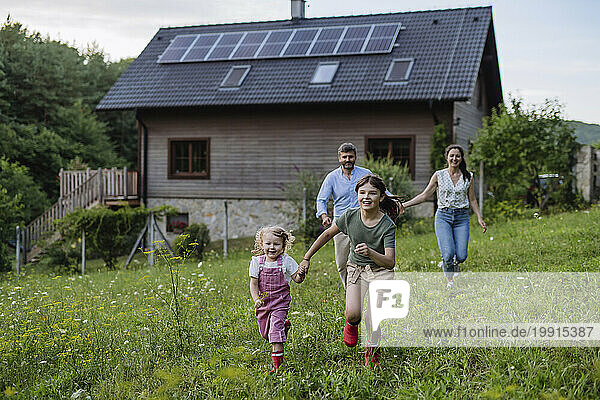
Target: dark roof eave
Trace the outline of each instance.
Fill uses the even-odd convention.
[[[437,103],[442,103],[460,101],[467,101],[470,97],[455,97],[457,98],[427,99],[370,99],[360,100],[338,101],[316,101],[294,102],[249,103],[211,104],[166,105],[151,106],[145,105],[121,107],[97,106],[95,110],[101,112],[122,111],[147,110],[191,109],[208,109],[244,107],[272,107],[283,106],[306,105],[366,104],[380,104],[395,103],[400,104]]]

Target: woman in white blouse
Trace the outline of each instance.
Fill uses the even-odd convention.
[[[459,265],[467,259],[468,241],[470,231],[469,218],[469,206],[472,208],[478,219],[479,224],[485,234],[487,227],[482,217],[474,192],[473,181],[473,174],[467,171],[463,147],[454,144],[447,147],[445,151],[445,157],[448,164],[447,168],[435,172],[432,176],[429,183],[423,192],[403,204],[404,208],[422,203],[437,190],[437,210],[435,216],[435,231],[442,258],[442,268],[448,280],[448,286],[452,285],[454,275],[458,273],[460,269]]]

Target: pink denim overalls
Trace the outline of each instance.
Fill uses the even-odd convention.
[[[259,258],[259,293],[260,297],[263,301],[263,305],[256,309],[256,315],[258,320],[259,330],[262,337],[266,339],[271,343],[280,343],[286,341],[286,337],[284,325],[291,302],[290,287],[284,276],[282,268],[283,264],[283,257],[280,255],[277,259],[277,268],[265,268],[266,255]]]

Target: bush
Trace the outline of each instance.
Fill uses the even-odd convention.
[[[176,254],[185,259],[194,258],[202,261],[204,250],[209,243],[210,243],[209,230],[205,224],[201,223],[199,224],[191,224],[186,227],[181,235],[177,236],[174,245]]]
[[[0,240],[0,272],[7,272],[11,271],[12,267],[11,263],[12,261],[11,257],[10,256],[10,250],[8,246],[2,242]]]
[[[178,211],[172,206],[163,206],[150,209],[141,207],[137,208],[124,207],[114,211],[106,207],[100,206],[89,209],[79,209],[67,215],[56,222],[59,231],[68,246],[78,243],[81,237],[82,231],[86,231],[86,243],[90,258],[101,257],[109,269],[115,269],[117,257],[128,253],[134,244],[139,232],[143,229],[148,215],[152,212],[159,218],[167,214],[173,214]]]
[[[44,253],[37,265],[39,268],[61,274],[72,274],[78,272],[81,267],[80,263],[81,247],[81,243],[78,241],[70,241],[63,239],[61,239],[46,245],[42,244],[44,249]]]
[[[10,251],[6,243],[8,241],[15,238],[15,228],[18,223],[22,223],[23,219],[23,205],[20,194],[9,195],[6,189],[0,184],[0,272],[6,272],[11,271],[12,267],[10,259]]]
[[[527,198],[531,204],[543,210],[548,205],[573,202],[574,198],[570,195],[573,186],[572,171],[576,163],[577,142],[572,127],[561,117],[562,107],[556,101],[547,101],[541,106],[527,109],[521,99],[512,99],[510,109],[501,104],[498,109],[494,109],[489,117],[484,118],[483,125],[475,141],[470,155],[471,161],[476,165],[483,161],[485,172],[485,183],[498,201],[512,201],[519,198]],[[546,185],[545,180],[540,178],[546,174],[555,174],[563,178],[563,185]]]
[[[490,221],[505,221],[515,219],[521,219],[531,217],[533,216],[535,210],[528,207],[520,201],[500,201],[493,199],[485,200],[484,219]]]
[[[310,171],[303,170],[298,172],[296,180],[284,186],[284,190],[286,199],[291,205],[291,209],[287,213],[290,218],[297,222],[298,226],[298,230],[294,233],[298,240],[309,241],[318,237],[323,230],[320,218],[316,218],[316,199],[322,182],[326,174],[316,174]],[[303,220],[303,212],[304,192],[303,188],[306,188],[306,224]],[[332,215],[333,209],[332,202],[328,201],[328,215]]]
[[[447,164],[447,161],[444,154],[446,147],[452,143],[450,135],[446,131],[444,124],[439,124],[434,126],[434,133],[431,138],[430,159],[430,166],[432,171],[436,171],[445,168]]]
[[[375,159],[371,156],[367,155],[363,166],[381,177],[384,181],[389,191],[393,194],[400,197],[402,201],[406,201],[413,197],[414,193],[411,176],[408,167],[399,164],[395,164],[392,159],[387,158]],[[405,213],[398,218],[396,222],[397,226],[400,226],[408,221],[412,216],[412,210],[407,209]]]

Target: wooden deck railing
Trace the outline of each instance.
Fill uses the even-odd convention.
[[[64,197],[73,191],[83,183],[95,177],[98,178],[98,182],[103,189],[103,199],[107,199],[116,200],[121,199],[125,200],[130,199],[137,199],[137,172],[133,171],[128,171],[126,167],[122,169],[113,168],[111,169],[101,169],[93,170],[89,169],[77,171],[66,171],[61,169],[59,176],[60,182],[60,197]]]
[[[124,201],[137,199],[137,172],[128,171],[125,167],[121,170],[115,168],[111,169],[104,169],[76,171],[67,171],[61,170],[59,175],[60,183],[60,199],[23,229],[23,245],[28,262],[30,258],[30,253],[36,243],[47,232],[54,231],[54,221],[63,217],[78,208],[88,208],[98,204],[103,204],[113,201]]]

